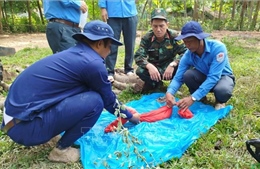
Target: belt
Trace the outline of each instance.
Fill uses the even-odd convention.
[[[69,21],[61,19],[53,18],[48,21],[52,22],[56,22],[68,25],[72,27],[74,27],[78,28],[79,26],[79,24]]]
[[[6,124],[2,129],[3,132],[7,133],[9,129],[10,129],[15,125],[21,122],[21,120],[17,119],[13,118],[15,119],[13,119]]]

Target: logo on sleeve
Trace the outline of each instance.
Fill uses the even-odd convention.
[[[217,53],[216,59],[218,62],[222,62],[224,59],[224,53],[222,52],[218,54]]]
[[[177,41],[176,40],[177,45],[182,45],[183,43],[183,41],[181,40]]]

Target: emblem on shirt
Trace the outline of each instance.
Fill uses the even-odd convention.
[[[166,45],[166,47],[169,51],[169,49],[173,49],[173,46],[171,45]]]
[[[183,44],[183,41],[181,40],[177,41],[176,40],[177,45],[179,45]]]
[[[224,59],[224,53],[222,52],[218,54],[217,53],[216,59],[218,62],[222,62]]]

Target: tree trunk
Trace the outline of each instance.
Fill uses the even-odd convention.
[[[7,24],[7,20],[6,9],[6,1],[4,1],[4,4],[2,12],[4,21],[5,21],[5,24]]]
[[[3,17],[2,12],[2,2],[0,2],[0,35],[3,31],[3,26],[1,20],[2,22],[3,18],[2,15]]]
[[[186,0],[183,0],[184,6],[184,17],[187,18],[187,4]]]
[[[144,13],[146,9],[146,6],[149,0],[146,0],[144,4],[144,6],[142,10],[141,17],[142,19],[144,14]]]
[[[92,0],[93,11],[92,9],[93,14],[91,15],[93,15],[92,18],[96,18],[95,15],[95,9],[94,11],[95,7],[95,0]]]
[[[140,22],[141,24],[140,28],[142,29],[140,30],[146,30],[147,26],[148,28],[147,18],[145,17],[145,22]],[[144,17],[143,17],[146,10],[147,6],[149,0],[146,0],[144,6],[142,10],[141,17],[142,20]]]
[[[199,4],[199,0],[195,0],[194,2],[194,6],[193,13],[194,11],[193,15],[193,19],[194,21],[198,21],[198,12]]]
[[[28,14],[29,22],[29,28],[28,26],[29,32],[32,32],[32,24],[31,15],[30,4],[30,0],[27,0],[27,4],[26,2]]]
[[[231,19],[232,20],[234,20],[236,8],[236,0],[233,0],[232,14]]]
[[[204,22],[205,14],[205,9],[204,8],[205,4],[205,0],[203,0],[202,3],[202,12],[201,21]]]
[[[248,21],[248,23],[251,23],[252,22],[252,18],[254,9],[254,1],[248,1],[248,4],[247,9],[250,9],[246,11],[248,11],[247,15]]]
[[[224,2],[222,1],[224,0],[221,0],[220,3],[219,11],[218,18],[220,20],[221,20],[221,16]]]
[[[45,23],[43,15],[41,8],[41,6],[39,0],[37,0],[37,6],[39,11],[42,24],[44,25]]]
[[[250,30],[254,30],[256,25],[257,20],[259,11],[260,9],[260,1],[257,1],[256,8],[254,12],[254,15],[251,23]]]
[[[9,3],[11,11],[12,23],[12,27],[14,24],[14,16],[13,5],[12,1],[9,1]],[[10,23],[8,21],[6,22]],[[7,13],[6,12],[6,14],[7,14]],[[11,24],[9,24],[9,25],[10,25]]]
[[[239,30],[243,30],[244,19],[244,15],[247,7],[247,1],[245,0],[243,2],[241,11],[240,16]]]

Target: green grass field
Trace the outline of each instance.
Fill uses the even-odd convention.
[[[260,52],[259,43],[260,39],[256,37],[232,37],[221,39],[226,45],[229,51],[229,56],[232,68],[236,77],[236,84],[233,96],[228,103],[234,107],[228,116],[220,121],[205,134],[200,137],[194,144],[190,146],[181,159],[173,159],[156,167],[159,168],[183,169],[210,168],[219,169],[236,168],[247,169],[260,168],[260,166],[251,156],[246,149],[245,142],[250,139],[255,138],[260,138],[260,121],[259,119],[260,113]],[[8,137],[4,133],[0,132],[0,168],[7,169],[29,169],[40,168],[44,169],[49,168],[63,168],[71,169],[82,168],[81,162],[73,164],[69,164],[53,163],[48,161],[47,156],[52,148],[47,145],[43,145],[32,147],[25,147],[15,143]],[[18,66],[24,68],[27,66],[51,53],[50,49],[44,48],[27,48],[18,52],[14,56],[8,57],[0,57],[5,69],[15,72],[14,68]],[[141,94],[134,94],[129,91],[124,91],[119,96],[120,100],[124,102],[140,98]],[[123,63],[123,48],[120,48],[119,59],[117,65],[119,68]],[[181,89],[185,96],[187,89],[183,86]],[[3,97],[7,93],[2,93]],[[218,144],[218,148],[214,147]],[[3,116],[0,116],[1,121]]]

